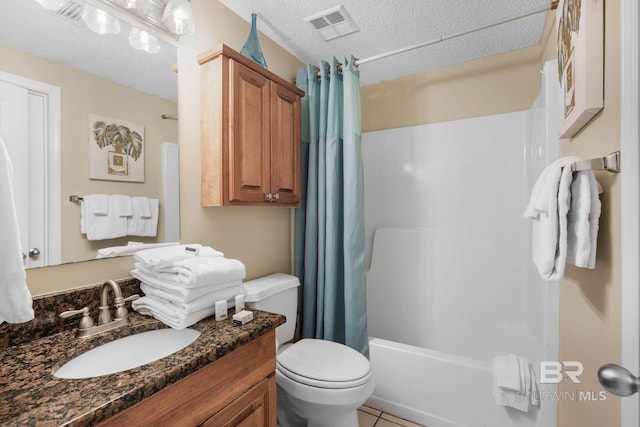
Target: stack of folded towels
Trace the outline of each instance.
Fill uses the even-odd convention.
[[[511,407],[523,412],[528,412],[530,405],[539,406],[539,395],[535,373],[531,365],[526,358],[512,354],[502,356],[495,356],[492,361],[493,375],[493,394],[496,404]]]
[[[132,303],[133,308],[139,313],[152,316],[174,329],[183,329],[215,313],[215,302],[226,299],[228,307],[233,307],[236,295],[246,295],[246,289],[241,285],[246,273],[245,265],[238,260],[225,258],[224,254],[210,247],[197,244],[188,244],[154,248],[135,253],[136,269],[132,271],[132,275],[141,281],[140,287],[145,296]]]

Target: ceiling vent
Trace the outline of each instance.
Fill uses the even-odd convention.
[[[68,0],[59,8],[54,11],[55,15],[67,21],[70,21],[78,26],[82,24],[81,20],[84,7],[84,5],[72,0]]]
[[[322,35],[327,41],[359,31],[358,27],[342,5],[340,5],[305,18],[304,21],[310,22]]]

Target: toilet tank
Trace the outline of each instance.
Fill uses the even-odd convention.
[[[286,323],[276,328],[276,337],[279,344],[285,343],[294,339],[297,310],[297,288],[300,284],[298,277],[286,274],[278,273],[258,278],[244,283],[243,284],[247,291],[246,302],[247,307],[284,315],[286,318]]]

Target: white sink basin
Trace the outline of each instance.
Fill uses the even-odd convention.
[[[160,359],[188,346],[200,336],[200,332],[192,329],[159,329],[145,332],[121,338],[92,349],[72,359],[55,372],[54,376],[65,379],[75,379],[96,377],[128,370]]]

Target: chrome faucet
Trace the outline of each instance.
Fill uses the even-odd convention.
[[[90,315],[88,307],[77,310],[71,310],[63,312],[58,316],[65,318],[79,314],[83,314],[78,328],[78,337],[89,337],[107,331],[124,326],[128,324],[128,311],[125,305],[126,302],[135,300],[139,298],[138,293],[123,299],[121,290],[118,284],[112,280],[106,280],[101,287],[101,295],[99,308],[98,325],[94,325],[94,322]],[[111,310],[108,304],[108,295],[110,288],[114,294],[115,319],[112,320]]]

